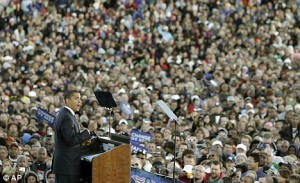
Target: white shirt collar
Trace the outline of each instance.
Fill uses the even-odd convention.
[[[67,108],[74,116],[75,114],[75,113],[72,109],[67,106],[64,107]]]

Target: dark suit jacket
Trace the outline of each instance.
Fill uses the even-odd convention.
[[[80,144],[85,141],[91,138],[91,136],[87,130],[83,130],[81,133],[77,122],[76,117],[72,114],[70,110],[64,107],[59,113],[55,120],[55,150],[53,160],[53,165],[52,165],[54,173],[64,175],[80,175],[80,162],[81,157],[80,150]]]

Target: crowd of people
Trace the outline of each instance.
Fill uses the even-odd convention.
[[[294,0],[150,0],[98,0],[94,1],[40,0],[7,0],[0,2],[0,72],[0,93],[1,97],[0,112],[0,156],[3,181],[10,182],[54,182],[54,174],[50,171],[54,149],[54,131],[51,125],[39,120],[35,115],[39,106],[55,116],[64,105],[63,93],[68,90],[80,91],[82,98],[82,107],[77,117],[79,123],[89,123],[97,121],[98,125],[96,133],[100,136],[107,136],[109,132],[130,136],[132,128],[152,135],[152,140],[141,144],[149,150],[133,152],[131,161],[134,168],[172,177],[174,172],[177,179],[186,182],[300,182],[300,152],[300,38],[300,0]],[[111,92],[118,106],[110,112],[99,106],[93,91],[107,91]],[[171,121],[157,104],[157,100],[163,100],[179,119]]]

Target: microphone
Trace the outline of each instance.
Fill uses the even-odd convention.
[[[83,127],[88,129],[88,123],[86,122],[82,122],[81,124]],[[91,134],[99,138],[100,138],[94,131],[90,131]]]

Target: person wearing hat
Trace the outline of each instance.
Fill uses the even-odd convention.
[[[120,135],[124,135],[129,136],[128,131],[127,133],[128,129],[128,121],[125,119],[121,119],[118,124],[119,124],[119,128],[120,132],[119,133]]]
[[[267,107],[265,103],[260,103],[259,105],[258,103],[259,115],[260,119],[264,119],[267,118],[268,114],[268,112]]]
[[[74,182],[74,183],[79,181],[79,176],[81,172],[80,167],[81,158],[80,151],[80,147],[82,143],[92,138],[91,132],[96,130],[97,126],[96,122],[89,124],[87,128],[81,131],[76,119],[75,112],[79,111],[82,104],[81,95],[78,91],[74,90],[69,90],[64,93],[64,97],[65,105],[58,113],[55,120],[55,151],[53,157],[52,169],[55,174],[55,182],[60,183],[70,182]]]
[[[233,172],[235,168],[236,164],[236,162],[235,164],[236,160],[234,156],[230,156],[226,159],[225,164],[226,171],[225,174],[226,175],[230,176]]]
[[[18,155],[20,155],[19,146],[17,142],[13,142],[13,144],[12,142],[9,148],[9,158],[15,165],[17,162]]]
[[[247,149],[246,145],[242,144],[238,144],[236,148],[236,152],[237,154],[242,153],[246,154],[247,153]]]

